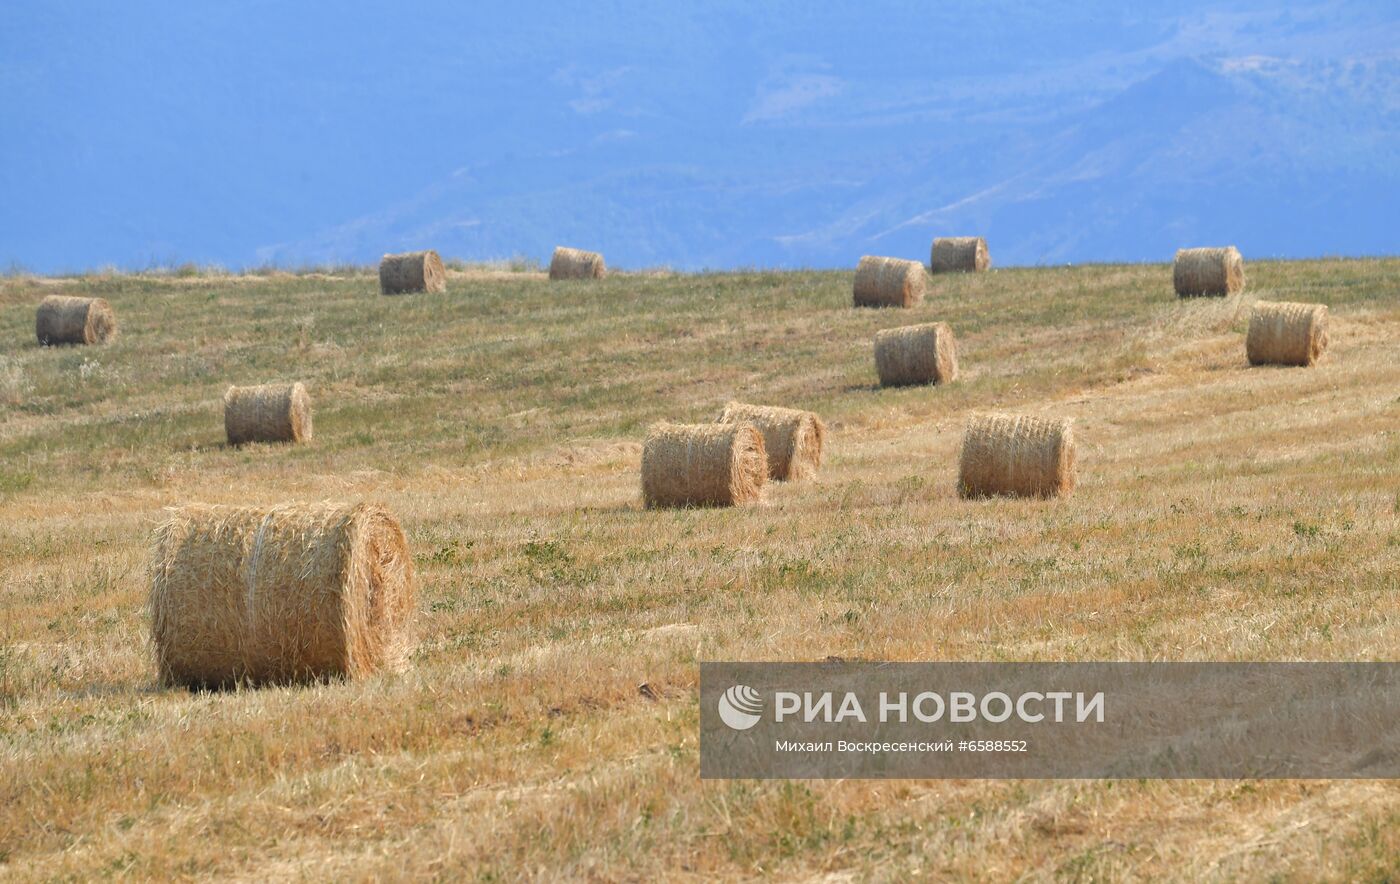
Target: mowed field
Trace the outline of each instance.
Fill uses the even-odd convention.
[[[540,273],[453,272],[447,294],[381,297],[372,273],[3,278],[0,298],[0,878],[217,877],[257,880],[427,877],[492,879],[1174,879],[1393,880],[1400,876],[1400,784],[1381,781],[699,781],[698,660],[1397,660],[1400,650],[1400,260],[1252,262],[1244,297],[1178,301],[1167,265],[1018,269],[932,280],[928,300],[915,310],[852,310],[849,272],[618,275],[600,283],[548,283]],[[382,501],[402,519],[419,573],[420,645],[409,671],[354,683],[199,694],[156,687],[146,611],[150,535],[166,507],[187,502],[254,504],[323,499]],[[729,398],[816,409],[829,425],[827,462],[815,483],[770,486],[764,505],[731,510],[645,511],[640,504],[640,442],[654,419],[712,421]],[[956,452],[968,415],[991,408],[1076,419],[1080,486],[1064,501],[958,500]],[[306,446],[224,446],[221,397],[227,385],[302,379],[315,402],[315,440]],[[1254,298],[1327,302],[1333,346],[1316,369],[1248,368],[1242,334]],[[946,319],[959,337],[962,377],[948,388],[877,389],[870,340],[879,328]],[[34,307],[45,293],[105,296],[123,325],[111,346],[41,349],[34,343]]]

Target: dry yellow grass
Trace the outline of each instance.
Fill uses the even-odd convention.
[[[107,297],[124,320],[123,336],[100,351],[37,347],[31,323],[41,281],[0,281],[0,877],[33,880],[111,876],[277,880],[418,877],[1147,880],[1390,880],[1400,873],[1400,786],[1385,782],[699,782],[695,662],[702,659],[1393,659],[1400,642],[1400,282],[1400,261],[1252,262],[1249,296],[1178,302],[1162,285],[1165,266],[1015,270],[941,278],[938,303],[914,310],[958,328],[962,375],[948,388],[874,388],[868,342],[889,316],[850,309],[851,273],[740,274],[600,281],[589,299],[559,299],[541,279],[454,281],[453,296],[378,299],[375,275],[230,282],[113,277],[71,281],[73,293]],[[351,683],[206,695],[159,689],[146,643],[146,544],[165,506],[189,500],[261,506],[286,499],[379,499],[403,520],[420,574],[421,641],[410,670]],[[772,486],[766,507],[644,511],[636,487],[645,426],[660,417],[706,421],[731,399],[800,403],[824,416],[830,443],[819,482]],[[957,451],[968,414],[989,409],[1075,419],[1080,485],[1064,500],[957,500]],[[223,447],[217,404],[228,377],[297,375],[318,390],[317,444],[250,451]],[[1308,371],[1249,369],[1240,342],[1255,297],[1331,305],[1329,357]]]

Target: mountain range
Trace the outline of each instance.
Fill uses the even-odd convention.
[[[639,9],[623,2],[530,4],[484,9],[448,4],[282,4],[258,2],[204,5],[65,3],[12,12],[0,36],[0,86],[11,99],[11,136],[0,149],[0,262],[42,271],[194,261],[235,266],[374,262],[382,252],[429,246],[460,260],[545,259],[555,243],[602,250],[613,266],[718,269],[748,266],[849,267],[863,253],[925,258],[933,235],[984,234],[996,265],[1168,260],[1177,246],[1234,243],[1249,257],[1383,254],[1400,251],[1400,9],[1385,3],[1192,3],[1126,13],[1119,4],[922,4],[889,0],[834,10],[785,0]]]

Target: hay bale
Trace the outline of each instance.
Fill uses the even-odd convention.
[[[899,386],[921,384],[946,384],[956,379],[958,371],[956,343],[948,323],[934,322],[878,331],[874,339],[874,351],[877,370],[881,386]]]
[[[379,266],[379,275],[382,294],[388,295],[404,293],[423,292],[441,293],[446,291],[446,271],[440,256],[433,249],[409,253],[384,255]]]
[[[644,502],[647,507],[688,506],[728,506],[757,501],[769,473],[763,435],[750,423],[721,423],[701,425],[682,425],[662,422],[651,426],[644,444],[642,456],[642,481]]]
[[[1269,364],[1307,366],[1314,364],[1328,345],[1328,310],[1327,305],[1284,302],[1257,302],[1253,308],[1246,339],[1247,360],[1254,365]]]
[[[1173,268],[1173,280],[1177,296],[1225,296],[1243,291],[1245,284],[1243,257],[1233,245],[1225,248],[1202,248],[1180,249],[1176,252]]]
[[[289,384],[271,384],[243,387],[231,386],[224,396],[224,418],[228,443],[235,446],[251,442],[303,442],[311,439],[313,431],[311,403],[304,387],[300,382]]]
[[[965,498],[999,495],[1051,497],[1067,495],[1076,484],[1075,443],[1071,422],[1020,415],[990,414],[977,416],[970,421],[964,436],[960,460],[959,494]]]
[[[247,684],[308,682],[337,677],[355,678],[405,665],[413,647],[412,621],[415,610],[415,577],[406,538],[392,514],[380,505],[319,503],[260,508],[194,505],[177,508],[155,532],[150,603],[153,642],[161,683],[210,688]]]
[[[931,251],[930,268],[932,273],[961,272],[979,272],[988,270],[990,266],[990,258],[985,239],[981,237],[940,237],[933,240]]]
[[[781,481],[792,481],[813,477],[820,467],[823,451],[825,427],[819,416],[812,412],[782,407],[745,404],[735,401],[726,405],[719,419],[721,423],[750,423],[763,435],[770,479]]]
[[[926,279],[924,269],[919,262],[887,257],[865,256],[860,259],[854,281],[853,294],[855,307],[911,307],[920,303],[924,296]]]
[[[104,343],[114,338],[117,332],[117,321],[110,304],[104,299],[57,295],[48,295],[39,305],[36,315],[36,335],[40,345],[73,344],[93,344]]]
[[[549,280],[590,279],[602,279],[606,274],[606,268],[603,256],[599,253],[564,247],[554,249],[550,265]]]

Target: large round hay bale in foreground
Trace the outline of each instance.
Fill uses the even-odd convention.
[[[602,279],[606,274],[606,267],[602,254],[566,247],[556,247],[552,256],[549,272],[549,280],[594,279]]]
[[[650,427],[643,449],[642,460],[643,499],[646,507],[731,506],[758,500],[768,475],[768,465],[763,435],[749,423],[686,425],[661,422]]]
[[[234,446],[252,442],[288,442],[297,443],[311,440],[313,432],[312,413],[309,397],[303,385],[299,382],[290,384],[272,384],[241,387],[232,385],[224,396],[224,419],[228,443]]]
[[[1173,267],[1174,288],[1178,296],[1226,296],[1242,291],[1245,285],[1244,266],[1241,254],[1234,246],[1220,248],[1202,248],[1180,249],[1176,252]]]
[[[956,379],[958,372],[956,345],[953,334],[947,323],[935,322],[877,331],[874,340],[874,352],[878,376],[881,386],[900,386],[924,384],[946,384]]]
[[[94,344],[105,343],[115,337],[117,330],[117,320],[111,306],[105,299],[58,295],[51,295],[44,298],[37,309],[36,318],[36,334],[39,344],[46,346],[60,344]]]
[[[446,271],[440,256],[433,250],[398,254],[385,254],[381,260],[379,271],[381,292],[386,295],[421,292],[441,293],[446,291]]]
[[[1053,497],[1069,494],[1076,482],[1075,445],[1071,422],[1022,415],[988,414],[973,417],[964,435],[960,460],[959,492],[962,497],[973,498],[1000,495],[1028,497]]]
[[[153,640],[161,683],[201,688],[221,688],[236,684],[297,683],[340,677],[354,678],[405,665],[412,650],[416,587],[412,562],[405,536],[390,511],[375,504],[287,504],[268,508],[193,505],[177,508],[155,533],[150,604]]]
[[[1284,302],[1259,302],[1254,305],[1246,338],[1247,360],[1254,365],[1272,364],[1298,366],[1309,366],[1314,364],[1328,345],[1328,309],[1326,305]]]
[[[781,481],[793,481],[813,477],[821,466],[826,426],[814,412],[775,406],[762,406],[736,402],[726,404],[719,421],[723,423],[750,423],[763,435],[770,479]]]
[[[926,274],[920,262],[888,257],[865,256],[860,259],[855,276],[853,290],[854,306],[859,307],[913,307],[922,301],[925,292]]]
[[[985,239],[981,237],[940,237],[933,240],[931,251],[930,269],[932,273],[961,272],[979,272],[988,270],[990,266],[990,258]]]

